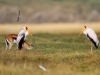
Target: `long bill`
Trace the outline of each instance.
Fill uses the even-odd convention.
[[[83,33],[86,28],[84,27],[80,33],[79,36]]]
[[[32,33],[28,30],[27,30],[30,36],[33,37]]]

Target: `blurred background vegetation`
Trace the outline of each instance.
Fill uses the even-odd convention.
[[[100,0],[0,0],[0,23],[17,23],[17,18],[19,9],[21,11],[21,15],[19,23],[43,23],[60,22],[99,22],[100,20]]]

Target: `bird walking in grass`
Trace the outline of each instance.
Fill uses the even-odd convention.
[[[93,29],[89,28],[86,24],[80,33],[79,36],[83,33],[83,34],[87,35],[86,36],[90,41],[90,50],[92,54],[92,42],[97,49],[99,45],[99,41],[97,36]]]
[[[16,42],[17,42],[18,48],[19,50],[23,50],[22,49],[24,45],[24,43],[26,39],[26,37],[28,34],[33,37],[32,33],[29,31],[28,27],[24,27],[18,34]]]

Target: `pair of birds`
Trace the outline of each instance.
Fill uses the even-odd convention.
[[[31,48],[32,50],[32,46],[26,42],[26,37],[28,34],[33,37],[32,33],[30,31],[27,26],[23,28],[18,34],[19,35],[15,34],[9,34],[5,37],[6,49],[7,51],[8,48],[11,49],[13,44],[13,43],[17,43],[18,49],[21,50],[22,50],[25,45],[29,50]]]
[[[91,54],[92,52],[92,42],[94,44],[97,49],[99,45],[99,41],[98,38],[96,34],[93,30],[94,29],[89,28],[86,24],[80,33],[79,36],[80,36],[83,32],[90,41],[91,42],[90,46]],[[32,33],[29,31],[28,27],[24,27],[19,33],[19,34],[15,36],[18,38],[14,38],[13,36],[12,40],[16,40],[15,41],[15,43],[17,43],[19,51],[20,50],[23,48],[23,47],[25,43],[26,43],[26,44],[27,46],[27,42],[26,42],[25,41],[26,37],[28,34],[33,37]],[[11,44],[11,40],[9,40],[9,36],[6,36],[5,40],[6,44],[6,49],[7,49],[8,45],[10,49],[12,45]],[[14,41],[13,41],[13,42],[14,42]]]

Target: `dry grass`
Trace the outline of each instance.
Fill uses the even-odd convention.
[[[79,52],[78,56],[77,53],[72,52],[68,53],[67,52],[65,53],[58,53],[60,52],[49,54],[42,54],[41,52],[33,51],[8,51],[4,52],[4,51],[0,53],[0,59],[1,57],[0,66],[0,75],[31,75],[29,74],[42,75],[40,74],[45,75],[67,75],[65,74],[70,75],[89,75],[93,74],[94,75],[98,75],[100,71],[99,66],[100,59],[98,53],[97,55],[97,51],[93,52],[95,53],[91,55],[90,53],[83,52]],[[47,70],[48,71],[44,71],[37,66],[41,65],[44,66]],[[99,50],[98,52],[100,52]]]
[[[83,23],[44,23],[40,24],[4,24],[2,25],[1,23],[0,28],[0,32],[2,35],[2,31],[4,35],[4,33],[18,33],[20,30],[21,29],[25,26],[28,26],[31,32],[34,33],[50,33],[54,34],[65,33],[63,34],[72,33],[79,33],[85,24]],[[96,32],[100,32],[100,28],[99,30],[100,26],[100,23],[89,23],[89,27],[93,28]]]

